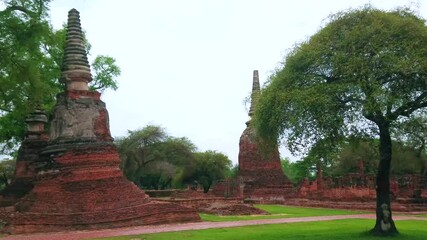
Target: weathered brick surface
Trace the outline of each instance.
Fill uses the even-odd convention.
[[[16,203],[19,199],[28,193],[33,187],[33,183],[35,179],[37,172],[36,168],[38,167],[39,161],[39,152],[46,146],[47,142],[46,138],[42,136],[37,139],[25,139],[22,143],[17,155],[16,166],[13,181],[4,189],[0,193],[0,206],[11,206]]]
[[[375,209],[376,192],[375,189],[375,176],[367,174],[360,170],[359,173],[351,173],[345,176],[335,178],[329,177],[323,178],[320,182],[319,178],[313,181],[304,180],[300,185],[296,195],[299,199],[292,199],[285,202],[288,204],[306,206],[342,208],[365,209]],[[390,176],[390,186],[392,197],[392,208],[396,211],[403,211],[407,212],[414,211],[427,211],[427,197],[423,195],[426,190],[427,178],[419,175],[405,175],[401,176]],[[319,189],[319,182],[323,183]]]
[[[182,206],[184,206],[190,208],[196,208],[201,205],[207,205],[216,203],[219,204],[226,204],[224,205],[230,204],[228,205],[235,204],[239,204],[243,203],[242,199],[240,198],[231,198],[211,197],[204,197],[206,198],[201,198],[193,199],[189,198],[185,199],[159,199],[156,201],[160,201],[176,203]]]
[[[151,202],[129,209],[125,207],[114,211],[93,213],[90,215],[86,213],[80,213],[64,215],[28,213],[23,216],[20,214],[16,217],[28,221],[21,224],[15,224],[7,227],[6,231],[10,233],[22,233],[45,232],[55,231],[96,229],[124,227],[142,225],[150,225],[194,221],[194,210],[180,206],[176,204],[160,202]],[[72,224],[69,223],[70,219],[74,220]],[[106,219],[102,220],[104,216]]]
[[[251,125],[251,119],[246,123],[247,127],[243,132],[240,138],[239,145],[239,154],[238,158],[239,166],[238,176],[241,180],[242,185],[238,187],[244,190],[240,192],[244,199],[251,199],[251,201],[277,201],[277,199],[283,199],[290,196],[292,192],[292,185],[288,178],[283,173],[280,162],[280,155],[277,146],[270,146],[269,149],[262,149],[259,145],[260,140],[255,131]],[[260,88],[258,71],[254,69],[253,76],[251,99],[251,103],[248,115],[252,117],[255,111],[260,92]]]
[[[201,221],[195,210],[169,203],[152,202],[145,193],[132,183],[126,180],[118,167],[118,157],[116,147],[111,143],[96,143],[92,145],[88,143],[84,146],[73,147],[67,146],[68,150],[53,156],[52,160],[57,165],[38,174],[38,180],[31,192],[21,199],[15,206],[17,211],[4,231],[11,233],[22,233],[52,231],[76,229],[91,229],[105,227],[116,227],[145,224],[156,224],[174,222]]]
[[[112,139],[109,129],[108,114],[104,102],[100,100],[98,95],[94,94],[89,94],[89,91],[68,90],[68,91],[58,95],[58,102],[54,109],[50,132],[50,139],[54,141],[75,141],[76,139],[98,141],[111,141]],[[72,93],[72,98],[68,97]]]
[[[67,90],[65,93],[68,99],[75,100],[83,97],[93,99],[97,101],[100,101],[100,96],[102,95],[98,92],[94,91],[73,90]]]
[[[291,183],[283,173],[280,162],[280,156],[277,147],[273,148],[273,151],[266,153],[258,146],[257,137],[254,129],[249,126],[244,131],[240,139],[239,146],[239,166],[238,177],[242,179],[243,187],[243,198],[258,202],[265,202],[283,200],[291,196],[293,192]]]
[[[225,179],[214,184],[210,191],[211,194],[218,197],[233,198],[242,198],[243,196],[243,183],[239,180],[241,179]]]

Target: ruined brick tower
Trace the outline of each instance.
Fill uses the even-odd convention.
[[[27,128],[24,141],[22,143],[18,151],[13,180],[7,187],[0,192],[0,207],[7,207],[12,206],[22,197],[32,190],[36,174],[36,169],[39,163],[39,152],[44,148],[45,148],[48,141],[48,137],[45,131],[44,127],[47,122],[47,118],[44,112],[40,110],[35,110],[26,118]]]
[[[238,158],[239,166],[238,176],[242,181],[244,185],[243,190],[243,198],[257,202],[263,202],[280,201],[285,199],[291,193],[292,185],[288,178],[283,174],[280,162],[280,155],[277,146],[273,146],[269,152],[263,152],[260,148],[257,135],[251,124],[251,119],[246,123],[247,127],[243,132],[240,138],[239,147],[239,154]],[[252,118],[260,92],[260,88],[258,72],[256,69],[253,73],[253,81],[251,97],[251,104],[248,116]]]
[[[58,95],[50,130],[50,143],[39,152],[40,164],[36,170],[37,174],[33,189],[15,204],[15,211],[4,230],[10,233],[21,233],[66,230],[108,228],[125,226],[196,221],[200,221],[198,214],[193,210],[172,203],[154,202],[141,190],[137,186],[125,179],[119,167],[119,155],[110,135],[108,113],[104,102],[100,100],[100,93],[95,91],[89,91],[88,84],[92,79],[86,53],[84,47],[79,15],[77,10],[73,9],[69,11],[66,43],[61,80],[67,86],[64,92]]]

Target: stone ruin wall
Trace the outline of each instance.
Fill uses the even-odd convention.
[[[313,181],[306,179],[301,182],[297,187],[297,192],[294,199],[289,200],[287,204],[302,206],[355,209],[362,209],[371,210],[375,209],[376,203],[376,176],[372,174],[365,174],[362,168],[358,173],[351,173],[344,176],[332,178],[333,177],[322,177],[323,174],[318,172],[318,178]],[[415,174],[408,174],[400,176],[390,176],[390,182],[391,198],[394,211],[408,212],[413,211],[427,211],[427,177]]]
[[[320,180],[309,181],[306,179],[299,184],[298,197],[312,199],[316,199],[335,200],[339,199],[343,201],[360,201],[375,200],[376,196],[375,187],[376,176],[371,174],[361,175],[356,173],[352,173],[345,176],[333,178],[331,177],[325,177]],[[427,177],[414,174],[406,174],[408,175],[396,176],[390,176],[390,189],[393,198],[427,198]]]

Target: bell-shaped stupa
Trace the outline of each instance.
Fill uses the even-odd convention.
[[[39,154],[43,164],[38,165],[36,180],[31,191],[17,202],[12,217],[3,230],[10,233],[21,233],[108,228],[139,225],[200,221],[200,217],[194,210],[171,203],[153,201],[140,189],[134,184],[126,179],[119,167],[120,162],[118,152],[110,133],[108,113],[104,102],[100,100],[100,93],[95,91],[89,91],[88,84],[91,79],[91,74],[83,44],[83,38],[78,10],[72,9],[68,16],[67,37],[61,79],[65,84],[65,91],[57,96],[57,103],[52,114],[52,119],[50,127],[50,142]]]

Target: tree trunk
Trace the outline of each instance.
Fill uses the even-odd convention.
[[[317,173],[316,175],[317,189],[318,191],[322,191],[323,189],[323,172],[322,165],[321,161],[318,161],[316,164],[316,169]]]
[[[376,181],[376,222],[375,227],[370,231],[376,235],[395,235],[399,233],[392,218],[392,214],[390,202],[390,181],[389,176],[392,154],[392,143],[390,133],[389,124],[378,124],[380,132],[380,161],[379,163]]]

